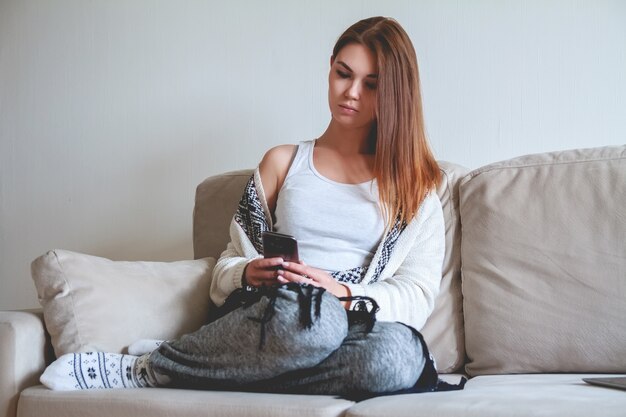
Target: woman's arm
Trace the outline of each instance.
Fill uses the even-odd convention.
[[[262,185],[265,195],[268,207],[273,219],[277,199],[279,192],[287,176],[296,147],[296,145],[279,145],[267,151],[259,165],[259,169]]]
[[[424,201],[417,216],[404,231],[410,239],[399,239],[388,263],[389,274],[384,272],[380,281],[370,284],[346,284],[354,295],[362,295],[374,298],[381,308],[376,317],[382,321],[399,321],[417,329],[421,329],[434,308],[435,299],[439,291],[445,247],[445,225],[440,200],[435,193],[431,192]]]
[[[226,250],[222,253],[213,270],[210,291],[210,297],[215,305],[221,306],[229,295],[235,290],[242,287],[242,275],[246,266],[251,260],[255,259],[254,254],[255,252],[257,257],[261,257],[253,247],[253,252],[245,253],[241,246],[241,239],[245,234],[239,225],[233,220],[230,227],[231,233],[231,240],[228,244]]]
[[[265,260],[256,250],[238,223],[233,219],[230,226],[230,240],[225,251],[221,255],[214,269],[210,293],[210,297],[216,305],[221,306],[227,297],[236,289],[242,287],[244,275],[246,284],[256,286],[264,284],[268,285],[276,282],[276,274],[272,267],[277,265],[281,262],[277,260]],[[279,190],[288,172],[295,145],[282,145],[272,148],[267,152],[259,165],[260,184],[256,185],[261,187],[272,217],[274,211]],[[271,218],[267,222],[271,224]]]

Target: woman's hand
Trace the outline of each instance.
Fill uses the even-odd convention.
[[[278,279],[277,269],[282,266],[284,259],[279,257],[274,258],[260,258],[250,261],[246,266],[244,270],[242,285],[249,285],[254,287],[265,286],[269,286],[281,283]]]
[[[278,275],[277,280],[281,283],[293,282],[303,284],[307,284],[323,288],[337,297],[345,297],[351,295],[349,288],[341,284],[326,272],[320,269],[308,266],[302,262],[298,263],[294,262],[283,262],[281,265],[282,269],[277,270]],[[350,303],[348,302],[343,302],[344,307],[348,308]]]

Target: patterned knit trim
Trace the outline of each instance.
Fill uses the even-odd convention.
[[[361,282],[365,276],[367,272],[368,268],[367,266],[363,267],[358,267],[347,270],[341,271],[337,271],[330,274],[335,279],[340,282],[348,283],[352,283],[356,284]]]
[[[369,283],[377,282],[380,278],[382,272],[388,263],[396,243],[399,237],[406,227],[407,223],[397,218],[394,225],[387,235],[383,243],[381,254],[372,277]]]
[[[259,254],[263,254],[262,233],[269,230],[269,228],[262,205],[257,192],[254,181],[254,175],[252,175],[246,186],[242,197],[239,203],[237,211],[235,215],[235,220],[242,228],[245,231],[246,235]]]
[[[390,258],[396,243],[400,235],[408,224],[397,219],[394,225],[390,231],[386,236],[384,242],[382,243],[381,256],[380,256],[370,283],[377,282],[380,278],[381,274],[388,262]],[[357,284],[362,282],[368,271],[371,266],[370,264],[369,266],[353,268],[348,270],[333,272],[331,276],[340,282]]]

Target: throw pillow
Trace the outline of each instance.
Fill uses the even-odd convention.
[[[215,262],[212,257],[190,261],[164,262],[135,262],[117,261],[64,250],[53,250],[31,262],[31,271],[43,310],[45,323],[57,358],[65,353],[91,351],[122,352],[132,343],[140,339],[170,339],[195,330],[204,324],[208,316],[211,275]]]

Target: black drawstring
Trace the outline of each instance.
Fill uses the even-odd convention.
[[[373,298],[365,296],[350,296],[338,298],[341,301],[349,301],[353,302],[353,307],[348,312],[348,321],[350,326],[356,324],[363,323],[367,326],[365,330],[368,334],[372,330],[376,319],[376,314],[379,310],[379,305]]]
[[[288,283],[277,286],[257,287],[252,287],[248,286],[234,291],[226,300],[223,306],[218,309],[215,314],[213,321],[241,307],[246,308],[258,302],[264,297],[268,297],[268,303],[263,312],[260,318],[256,317],[249,317],[247,318],[260,324],[260,333],[259,350],[262,350],[266,339],[266,324],[270,322],[275,314],[275,305],[279,289],[282,288],[296,292],[299,309],[299,319],[301,324],[305,329],[309,329],[313,325],[314,321],[320,317],[321,311],[322,297],[325,289],[304,284]],[[315,302],[314,313],[315,319],[312,317],[313,302]]]
[[[322,296],[322,292],[319,292],[316,298],[315,311],[315,317],[318,318],[320,317],[321,312]]]
[[[273,317],[275,313],[275,305],[278,292],[273,290],[269,295],[268,293],[269,300],[261,318],[258,318],[249,316],[248,319],[260,323],[261,327],[260,332],[260,337],[259,350],[262,350],[265,342],[266,330],[266,325]],[[248,308],[251,304],[244,304],[243,308]]]
[[[321,309],[322,295],[325,289],[308,285],[297,285],[293,288],[289,288],[298,292],[298,297],[300,321],[303,327],[307,329],[311,327],[313,323],[313,319],[311,316],[311,311],[314,297],[315,299],[315,317],[316,319],[320,317]]]
[[[266,324],[270,322],[275,314],[275,305],[279,289],[285,289],[296,292],[299,309],[299,320],[304,329],[309,329],[320,316],[323,293],[325,289],[305,284],[289,283],[276,286],[258,287],[248,286],[234,291],[226,300],[223,306],[216,311],[214,319],[220,318],[238,308],[246,308],[258,302],[265,296],[269,299],[261,317],[247,317],[251,320],[260,324],[260,331],[259,350],[263,349],[266,337]],[[339,301],[351,301],[353,305],[352,309],[347,312],[349,325],[364,323],[366,327],[366,332],[370,332],[373,328],[376,318],[376,312],[380,309],[377,303],[372,297],[360,296],[340,297]]]

